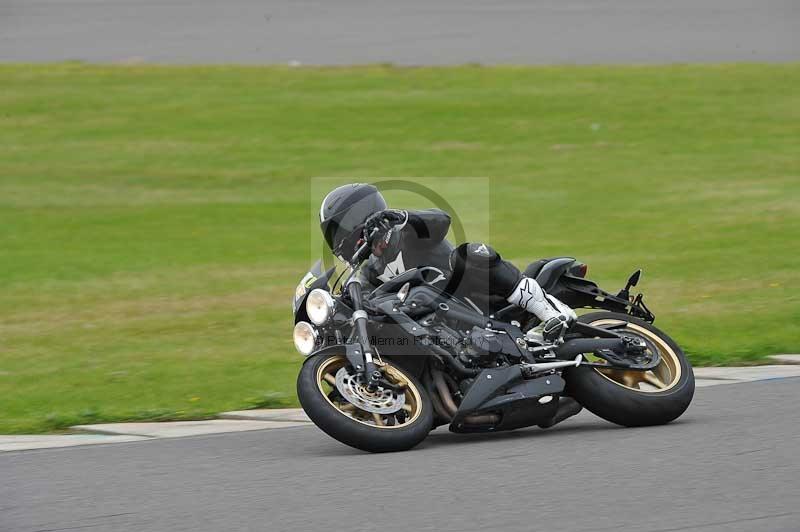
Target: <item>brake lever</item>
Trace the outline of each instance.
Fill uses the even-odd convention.
[[[351,262],[351,266],[354,270],[358,268],[359,265],[371,255],[371,246],[372,240],[377,233],[378,233],[378,229],[376,228],[365,238],[363,244],[358,248],[353,257],[353,261]]]

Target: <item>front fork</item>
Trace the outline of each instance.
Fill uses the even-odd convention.
[[[347,287],[348,291],[354,311],[352,317],[354,324],[355,344],[361,349],[349,350],[347,351],[356,357],[357,361],[350,360],[357,372],[364,374],[369,389],[372,390],[376,389],[381,381],[382,375],[373,360],[373,349],[370,343],[367,327],[367,313],[363,310],[362,287],[359,280],[354,279],[349,282]]]

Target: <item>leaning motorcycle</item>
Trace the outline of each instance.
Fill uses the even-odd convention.
[[[297,379],[297,396],[308,417],[328,435],[347,445],[369,452],[405,451],[419,444],[435,427],[447,424],[452,432],[498,432],[532,426],[548,428],[578,413],[584,407],[601,418],[623,426],[661,425],[676,419],[688,408],[694,393],[693,369],[679,345],[653,324],[655,317],[644,303],[642,293],[632,297],[630,290],[637,285],[642,270],[635,271],[621,291],[612,295],[585,278],[588,266],[568,256],[541,260],[528,265],[524,275],[535,278],[545,290],[573,308],[601,309],[581,315],[558,343],[546,343],[536,326],[537,319],[518,306],[453,296],[442,284],[441,272],[434,268],[417,268],[405,272],[369,292],[355,274],[370,254],[370,246],[364,242],[349,265],[349,275],[340,285],[333,280],[335,268],[324,271],[318,262],[298,285],[293,303],[295,347],[306,357]]]

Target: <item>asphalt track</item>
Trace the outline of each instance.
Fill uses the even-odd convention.
[[[737,532],[800,531],[800,462],[797,451],[800,438],[800,378],[699,388],[692,406],[680,420],[667,426],[635,429],[619,428],[585,413],[548,431],[529,429],[494,435],[454,435],[440,428],[412,452],[378,455],[361,454],[330,439],[312,426],[209,436],[0,454],[0,531],[9,532],[69,530],[114,531],[284,531],[336,530],[393,532],[498,530],[511,531]]]
[[[534,429],[484,436],[453,435],[440,427],[414,452],[370,456],[339,445],[312,426],[196,437],[0,454],[0,532],[20,532],[68,530],[113,531],[363,530],[387,532],[502,530],[665,532],[800,531],[800,409],[800,378],[700,388],[691,409],[678,422],[662,427],[623,430],[585,413],[549,431]],[[350,64],[384,62],[404,64],[513,63],[648,63],[800,60],[800,2],[793,0],[582,0],[403,1],[145,0],[0,0],[0,62],[79,60],[93,62]]]
[[[218,63],[256,63],[351,64],[389,62],[407,65],[477,63],[491,64],[728,62],[751,61],[800,61],[800,2],[793,0],[272,0],[0,0],[0,61],[27,62],[74,60],[97,62]]]

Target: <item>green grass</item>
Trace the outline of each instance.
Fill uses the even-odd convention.
[[[423,179],[457,203],[471,240],[486,239],[520,265],[539,256],[574,254],[590,264],[590,277],[615,290],[636,266],[646,269],[641,286],[662,327],[683,344],[695,364],[750,363],[770,353],[800,351],[800,65],[504,68],[392,68],[98,67],[65,64],[44,66],[0,65],[0,433],[58,430],[75,423],[102,420],[195,418],[245,406],[294,404],[294,377],[302,360],[292,348],[289,303],[295,285],[311,261],[311,223],[321,198],[309,178],[326,175],[338,183],[377,177],[490,178],[489,198],[477,195],[487,180]]]

